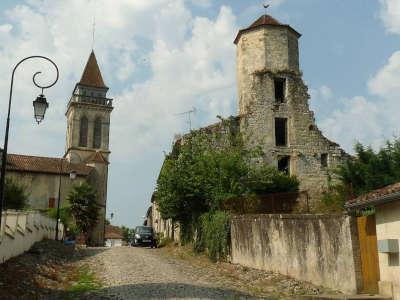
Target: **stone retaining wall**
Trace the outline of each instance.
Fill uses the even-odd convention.
[[[273,271],[315,284],[349,293],[356,293],[360,286],[361,275],[358,240],[355,218],[343,215],[240,215],[232,217],[231,225],[232,247],[232,262],[259,269]]]

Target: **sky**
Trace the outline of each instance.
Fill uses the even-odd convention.
[[[196,107],[196,112],[192,117],[192,128],[198,128],[217,121],[216,115],[227,117],[237,113],[236,60],[234,39],[239,29],[246,27],[263,14],[262,1],[248,0],[68,0],[0,0],[0,100],[0,140],[4,138],[5,119],[12,67],[22,58],[32,55],[44,55],[53,59],[60,68],[60,79],[56,85],[45,92],[50,105],[43,122],[39,126],[34,122],[32,102],[40,92],[32,83],[32,74],[40,69],[44,72],[37,77],[45,84],[54,79],[54,70],[43,61],[27,62],[19,68],[16,74],[9,145],[9,152],[46,156],[61,156],[65,153],[66,107],[75,84],[79,80],[93,45],[106,85],[110,87],[108,95],[114,99],[114,109],[111,116],[109,184],[107,210],[107,218],[113,213],[112,223],[131,227],[142,224],[165,153],[169,151],[175,135],[188,132],[189,126],[186,116],[179,114]],[[289,24],[303,35],[300,40],[300,62],[304,80],[309,88],[311,108],[315,113],[318,126],[327,137],[337,142],[351,154],[355,142],[359,141],[376,149],[400,132],[400,0],[269,0],[268,13],[283,23]],[[94,45],[92,37],[94,18],[96,23]]]

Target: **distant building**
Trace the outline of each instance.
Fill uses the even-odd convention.
[[[29,205],[34,209],[43,209],[57,207],[59,186],[61,174],[61,205],[65,204],[67,196],[74,182],[70,179],[69,175],[73,170],[77,176],[76,183],[86,181],[93,186],[97,193],[97,203],[100,208],[99,212],[98,221],[90,238],[93,245],[104,245],[104,230],[107,195],[109,144],[109,137],[110,115],[113,109],[112,100],[106,97],[108,89],[104,83],[94,52],[91,52],[80,81],[76,84],[71,97],[67,105],[66,118],[67,116],[66,151],[63,158],[33,156],[17,154],[7,154],[7,177],[15,180],[24,185],[29,193]]]
[[[123,235],[122,231],[119,227],[110,225],[106,225],[105,230],[105,243],[106,247],[113,247],[122,246],[123,244]]]

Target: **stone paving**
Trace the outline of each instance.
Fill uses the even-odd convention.
[[[227,263],[213,264],[203,256],[190,256],[185,252],[173,247],[165,249],[158,249],[123,247],[116,247],[111,249],[101,248],[94,249],[90,248],[85,250],[87,255],[80,263],[90,266],[104,283],[104,289],[84,295],[79,299],[271,299],[299,299],[296,295],[309,294],[319,294],[322,290],[308,283],[300,282],[276,273],[261,271]]]
[[[196,268],[182,261],[161,255],[158,249],[123,247],[117,247],[101,251],[97,251],[95,255],[87,257],[84,261],[85,264],[91,265],[105,284],[105,288],[100,291],[85,296],[89,299],[269,299],[254,297],[247,293],[238,291],[237,289],[233,288],[217,274]]]

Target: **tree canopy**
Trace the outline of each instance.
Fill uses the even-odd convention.
[[[5,182],[4,199],[4,208],[6,209],[10,209],[21,210],[27,207],[28,205],[28,194],[25,187],[17,182],[9,178],[6,178]]]

